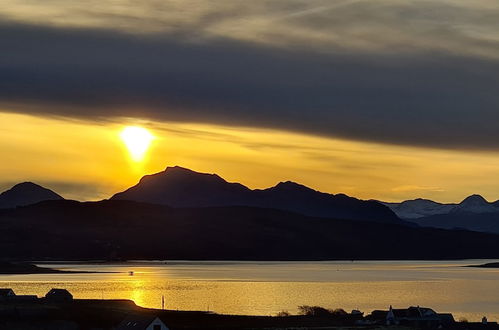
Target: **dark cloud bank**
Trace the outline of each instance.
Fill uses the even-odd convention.
[[[281,48],[226,40],[211,40],[198,43],[186,42],[183,33],[140,36],[100,30],[66,29],[3,23],[0,27],[0,101],[15,111],[103,119],[118,116],[133,116],[155,120],[176,120],[276,128],[337,137],[379,142],[436,147],[492,150],[499,149],[499,61],[470,56],[466,57],[445,53],[414,52],[410,54],[349,52],[344,50],[326,53],[308,51],[302,47]]]

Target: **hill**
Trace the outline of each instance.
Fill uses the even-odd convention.
[[[36,203],[41,201],[52,200],[60,200],[64,198],[51,190],[48,189],[31,182],[25,182],[17,184],[8,190],[1,193],[0,196],[0,208],[14,208],[18,206],[22,206]]]
[[[0,249],[3,259],[58,260],[93,259],[179,259],[202,260],[309,260],[358,259],[444,259],[467,258],[499,258],[499,236],[482,233],[425,228],[417,228],[395,224],[316,218],[279,210],[248,207],[172,208],[167,206],[117,200],[85,203],[63,200],[59,201],[48,201],[15,209],[0,210]]]
[[[483,213],[462,212],[458,213],[452,213],[425,217],[412,220],[417,224],[421,226],[438,228],[451,229],[459,228],[473,231],[495,233],[499,233],[499,213]]]
[[[252,190],[239,183],[229,183],[216,174],[199,173],[194,171],[176,166],[177,167],[168,167],[165,171],[143,177],[138,184],[120,193],[115,194],[111,200],[126,200],[165,205],[175,207],[209,207],[232,206],[246,206],[277,209],[299,213],[307,216],[333,218],[391,223],[401,223],[400,219],[387,207],[375,201],[364,201],[341,194],[336,195],[319,192],[305,186],[292,182],[282,182],[271,188],[260,190]]]

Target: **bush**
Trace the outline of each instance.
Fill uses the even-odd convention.
[[[283,311],[285,310],[278,312],[276,316],[279,317],[287,317],[292,315],[287,311]]]
[[[348,314],[345,310],[340,308],[336,309],[327,309],[319,306],[315,306],[303,305],[302,306],[298,306],[299,314],[299,315],[312,316],[333,316],[337,317],[344,316],[348,315]]]
[[[339,316],[344,316],[348,314],[344,309],[338,308],[340,309],[329,310],[329,311],[332,315]]]

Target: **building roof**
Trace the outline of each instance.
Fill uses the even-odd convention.
[[[10,296],[15,295],[14,291],[12,289],[8,288],[0,288],[0,297]]]
[[[56,296],[73,297],[72,295],[68,290],[64,289],[52,288],[45,296],[45,297]]]
[[[405,319],[409,320],[424,319],[440,319],[441,315],[436,313],[435,311],[429,308],[421,307],[417,306],[417,307],[412,306],[406,309],[391,309],[390,311],[386,311],[376,310],[371,313],[371,316],[376,319],[388,319],[390,312],[397,319]]]
[[[68,290],[65,289],[53,288],[47,293],[56,294],[70,294]]]
[[[130,314],[120,323],[116,329],[117,330],[142,330],[147,328],[152,323],[158,319],[160,322],[164,324],[157,316],[153,315],[140,315]]]
[[[396,317],[411,317],[416,318],[420,317],[435,316],[436,312],[429,308],[421,307],[417,306],[417,307],[412,306],[406,309],[394,309],[394,313]]]

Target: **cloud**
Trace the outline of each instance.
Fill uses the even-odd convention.
[[[431,50],[445,50],[459,53],[488,55],[497,58],[497,26],[499,18],[499,6],[489,0],[479,0],[472,2],[460,0],[431,1],[365,0],[288,0],[284,1],[266,0],[245,1],[239,0],[220,0],[216,2],[201,0],[182,0],[162,1],[146,0],[139,3],[129,0],[89,0],[84,2],[57,0],[36,1],[4,0],[0,17],[7,21],[63,28],[87,28],[121,32],[141,36],[149,34],[181,34],[183,39],[200,41],[221,38],[282,46],[287,48],[304,47],[311,51],[336,52],[340,49],[354,49],[366,51],[399,52],[422,49]]]
[[[420,192],[442,192],[446,191],[444,189],[440,187],[428,186],[408,185],[404,185],[402,186],[398,186],[391,189],[391,191],[396,192],[415,192],[413,191]]]
[[[344,1],[332,5],[327,1],[313,1],[307,6],[303,1],[257,2],[251,6],[238,1],[194,8],[197,1],[179,4],[165,17],[155,13],[153,2],[132,16],[125,1],[121,9],[103,5],[98,13],[74,7],[65,8],[62,2],[52,2],[33,26],[32,8],[17,7],[13,1],[0,29],[3,50],[0,56],[0,102],[6,110],[29,113],[108,120],[118,117],[134,117],[153,120],[197,122],[282,129],[318,135],[384,143],[459,149],[498,150],[499,114],[499,38],[493,33],[499,10],[486,2],[474,2],[472,7],[460,1],[434,2],[384,2]],[[58,18],[52,24],[48,18],[53,10],[63,11],[76,20]],[[157,13],[169,12],[162,6]]]

